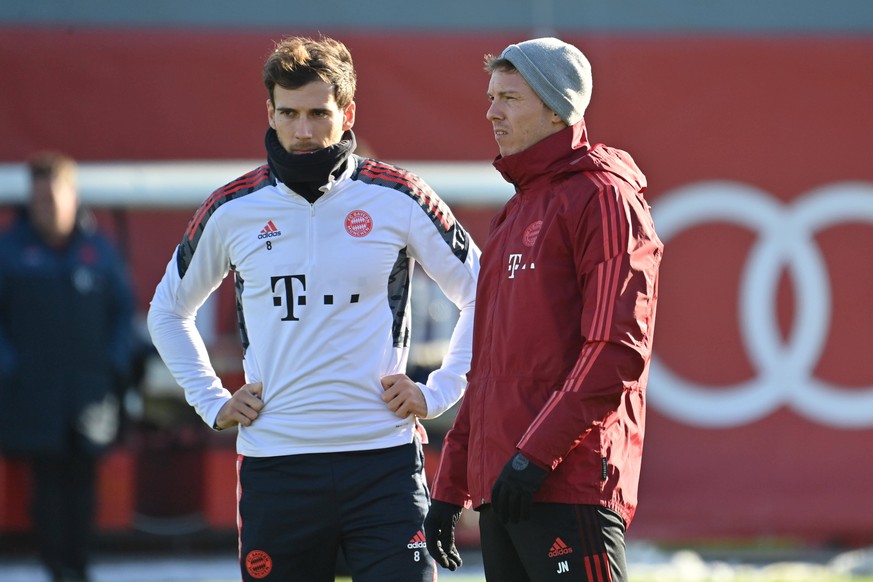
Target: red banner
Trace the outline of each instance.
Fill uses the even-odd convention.
[[[873,537],[873,506],[865,495],[873,489],[873,360],[870,356],[873,288],[873,162],[871,100],[873,93],[873,39],[816,37],[674,38],[581,35],[570,37],[591,58],[595,92],[587,118],[591,139],[629,150],[648,176],[656,223],[666,244],[652,374],[640,506],[630,536],[659,539],[774,536],[823,541],[867,541]],[[72,30],[4,30],[1,35],[0,160],[19,161],[35,149],[56,146],[84,160],[261,159],[266,118],[259,66],[279,33],[96,31]],[[385,159],[490,160],[497,153],[485,117],[487,77],[481,66],[483,55],[522,39],[506,35],[437,36],[398,34],[378,38],[359,34],[339,35],[351,47],[359,72],[357,135]],[[185,224],[182,214],[132,213],[128,236],[143,302],[147,301]],[[460,208],[457,212],[481,243],[493,208]]]

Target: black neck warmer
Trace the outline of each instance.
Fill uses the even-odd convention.
[[[335,177],[342,172],[349,155],[353,152],[356,146],[356,140],[353,132],[349,130],[344,133],[340,142],[314,152],[301,154],[291,154],[286,151],[279,141],[276,131],[272,128],[268,128],[265,138],[265,143],[269,167],[280,181],[311,203],[315,202],[323,193],[319,188],[325,185],[331,176]]]

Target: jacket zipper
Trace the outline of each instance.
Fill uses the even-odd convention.
[[[511,233],[515,231],[515,225],[517,218],[521,212],[524,201],[523,197],[518,195],[518,207],[514,209],[508,221],[504,222],[501,235],[500,261],[506,263],[508,247]],[[499,297],[502,287],[505,283],[502,279],[505,275],[503,268],[498,268],[496,274],[498,281],[493,304],[499,304]],[[484,482],[485,476],[484,470],[480,475],[482,496],[480,500],[480,504],[485,504],[487,492],[487,484]],[[488,426],[485,421],[486,407],[482,405],[480,415],[481,422],[480,427]],[[484,460],[485,454],[484,439],[480,439],[479,450],[479,458]],[[493,353],[494,333],[488,339],[488,349],[489,353]],[[495,312],[493,310],[489,312],[489,326],[493,329],[491,325],[495,316]],[[492,366],[490,359],[488,373],[491,374]]]

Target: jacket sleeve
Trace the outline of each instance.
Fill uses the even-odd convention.
[[[208,425],[212,426],[220,409],[231,395],[223,386],[211,364],[205,343],[195,325],[196,312],[220,284],[228,272],[229,263],[223,250],[217,222],[214,218],[207,223],[195,244],[185,238],[172,257],[151,301],[148,317],[148,328],[155,347],[177,382],[184,390],[187,401]],[[186,245],[189,251],[182,253],[182,247]]]
[[[126,389],[129,378],[134,346],[134,334],[133,323],[135,304],[133,289],[128,269],[122,257],[116,248],[106,241],[105,245],[107,250],[111,290],[111,320],[113,324],[110,355],[117,381],[125,385],[116,387],[121,390]]]
[[[429,208],[423,208],[417,205],[413,208],[409,240],[410,255],[419,263],[445,294],[460,310],[459,318],[452,333],[447,351],[439,368],[430,374],[425,384],[420,384],[427,403],[428,418],[434,418],[442,414],[460,399],[466,387],[472,354],[472,332],[475,303],[476,284],[479,271],[479,249],[445,204],[432,193],[434,204]]]
[[[433,481],[432,498],[464,507],[469,509],[472,505],[468,485],[469,439],[470,425],[470,398],[464,398],[461,402],[458,412],[451,428],[443,439],[440,462]]]
[[[562,389],[552,394],[517,445],[524,454],[541,466],[554,468],[593,430],[609,422],[623,405],[625,391],[641,390],[640,381],[650,357],[650,330],[653,323],[657,276],[661,245],[654,232],[645,202],[636,192],[619,190],[624,186],[606,183],[580,215],[577,223],[568,222],[582,303],[580,330],[582,345],[574,367],[565,380]]]

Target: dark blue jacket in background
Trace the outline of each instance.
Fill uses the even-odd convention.
[[[79,220],[74,234],[66,248],[54,249],[46,245],[31,226],[24,211],[13,226],[0,237],[0,451],[10,454],[27,454],[63,451],[72,431],[86,437],[84,441],[98,450],[112,440],[118,419],[118,403],[129,369],[133,344],[132,325],[134,302],[129,276],[119,253],[108,239],[100,234],[86,220]]]

